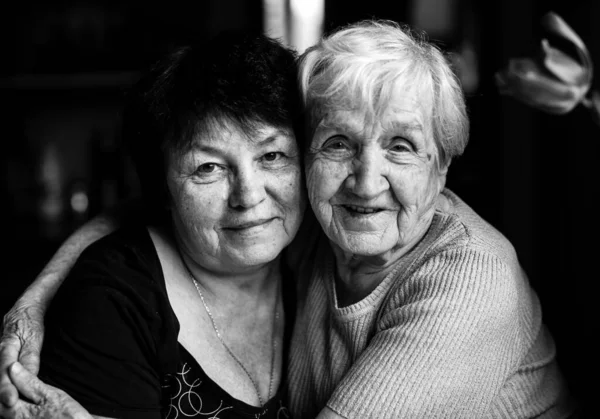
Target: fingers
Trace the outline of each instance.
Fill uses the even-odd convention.
[[[6,407],[13,407],[19,398],[17,389],[13,384],[8,374],[8,367],[12,364],[17,361],[20,348],[20,343],[19,339],[11,337],[5,335],[0,344],[0,404]]]
[[[0,419],[27,419],[38,418],[40,419],[48,417],[40,413],[40,409],[38,406],[22,400],[19,400],[13,407],[9,408],[5,408],[0,405]]]
[[[18,391],[13,384],[9,382],[7,383],[0,383],[0,405],[8,408],[12,407],[16,404],[19,399]]]
[[[16,362],[9,367],[9,376],[20,393],[21,397],[13,407],[4,407],[0,404],[0,419],[29,419],[33,418],[44,419],[93,419],[91,415],[74,399],[62,390],[45,384],[23,367],[20,363]]]
[[[8,382],[2,382],[0,385],[0,405],[9,408],[15,405],[19,399],[18,391],[12,383]],[[1,380],[4,381],[4,379]]]
[[[10,378],[19,393],[35,404],[40,404],[44,398],[46,393],[46,385],[34,375],[23,367],[19,362],[15,362],[10,366],[8,370]]]

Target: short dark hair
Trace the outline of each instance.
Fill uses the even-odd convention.
[[[166,178],[165,162],[169,152],[183,150],[191,144],[195,135],[208,128],[210,123],[222,119],[229,120],[250,132],[260,123],[293,129],[300,147],[303,142],[298,137],[302,132],[301,102],[297,82],[296,53],[277,41],[262,34],[234,31],[227,31],[205,41],[177,47],[151,67],[130,92],[123,118],[123,140],[138,174],[142,196],[151,217],[164,216],[169,200]]]

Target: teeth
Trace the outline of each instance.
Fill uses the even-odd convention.
[[[357,206],[349,205],[345,206],[353,211],[365,214],[369,214],[374,213],[379,211],[378,209],[361,207]]]

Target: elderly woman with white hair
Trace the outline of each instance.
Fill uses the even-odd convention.
[[[290,410],[295,418],[388,418],[395,417],[426,418],[567,418],[574,410],[559,370],[553,340],[542,321],[540,304],[509,241],[445,186],[447,172],[453,158],[460,155],[467,145],[469,125],[462,90],[443,53],[421,36],[398,24],[378,21],[365,21],[337,30],[300,56],[300,81],[306,108],[305,176],[311,208],[321,228],[307,215],[305,226],[289,249],[297,283],[297,310],[290,350],[287,381]],[[13,329],[22,335],[30,323],[24,322]],[[22,307],[36,306],[24,296],[18,304]],[[22,320],[19,310],[13,310],[11,319]]]
[[[301,56],[300,79],[306,108],[309,144],[305,167],[310,204],[324,232],[304,257],[299,279],[301,288],[290,361],[293,412],[303,418],[315,416],[324,405],[341,417],[562,418],[571,414],[565,389],[555,359],[555,344],[543,324],[540,305],[509,241],[445,186],[447,172],[453,158],[461,154],[467,145],[469,123],[461,87],[442,53],[416,33],[392,24],[363,22],[332,34]]]

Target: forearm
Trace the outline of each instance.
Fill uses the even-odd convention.
[[[77,259],[85,248],[97,240],[109,234],[120,226],[120,218],[112,213],[111,215],[99,215],[82,226],[69,236],[56,252],[37,277],[28,287],[18,300],[16,306],[24,303],[31,304],[32,301],[43,310],[49,303],[75,263]]]
[[[115,212],[98,216],[85,224],[76,231],[64,242],[34,281],[29,286],[12,307],[4,316],[2,324],[2,337],[0,341],[0,402],[9,407],[14,405],[18,400],[18,394],[7,375],[7,368],[16,361],[20,361],[26,369],[35,375],[39,367],[39,356],[43,340],[44,330],[44,314],[54,296],[79,256],[88,245],[113,231],[128,220],[128,216],[137,213],[137,201],[132,201],[120,206]]]
[[[103,213],[90,220],[70,235],[62,244],[40,273],[24,292],[14,306],[29,305],[33,302],[37,307],[44,311],[84,249],[94,242],[116,230],[121,226],[135,219],[139,218],[142,207],[139,198],[132,198],[122,203],[110,212]]]

